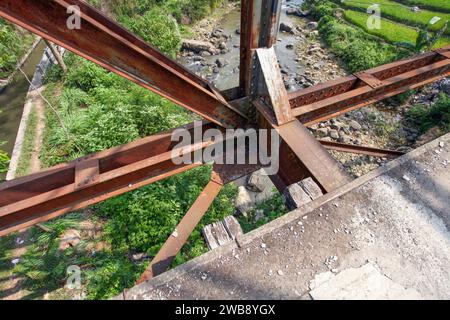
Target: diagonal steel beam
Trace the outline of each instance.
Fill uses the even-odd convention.
[[[192,233],[206,213],[219,193],[223,186],[232,181],[236,180],[261,168],[261,165],[217,165],[216,163],[209,182],[172,233],[161,248],[155,257],[154,257],[145,271],[137,282],[137,284],[144,282],[168,270],[173,260],[180,251]]]
[[[156,256],[152,260],[150,264],[137,282],[137,284],[144,282],[166,271],[170,266],[175,257],[182,248],[217,196],[223,187],[223,184],[212,178],[210,181],[201,193],[188,211],[164,244]]]
[[[0,16],[97,64],[130,80],[178,104],[223,127],[232,128],[241,126],[245,121],[245,115],[228,104],[220,95],[217,90],[212,90],[209,83],[197,77],[184,68],[144,42],[81,0],[1,0],[0,5]],[[72,15],[67,13],[70,6],[77,6],[80,10],[80,28],[71,30],[67,26],[68,18]]]
[[[262,127],[269,128],[276,130],[282,139],[288,154],[280,153],[280,160],[286,155],[293,155],[297,158],[297,169],[299,173],[309,173],[318,183],[324,191],[330,192],[351,181],[350,179],[341,167],[331,156],[326,150],[310,133],[301,123],[292,116],[287,93],[283,83],[275,52],[273,48],[261,48],[256,50],[256,55],[261,74],[260,89],[258,92],[260,99],[255,101],[254,104],[261,116],[259,120]],[[284,165],[292,168],[294,163]],[[280,166],[281,171],[288,170],[282,166]],[[285,182],[284,187],[290,185]],[[301,166],[298,165],[299,161]]]

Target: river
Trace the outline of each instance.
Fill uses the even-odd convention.
[[[20,123],[22,115],[25,100],[30,86],[24,75],[19,70],[11,82],[0,94],[0,141],[4,141],[7,143],[0,147],[10,155],[13,150],[15,141]],[[22,67],[22,69],[27,76],[32,80],[36,68],[42,57],[45,44],[42,40],[31,53]]]
[[[232,37],[227,44],[229,52],[215,56],[210,56],[204,57],[207,64],[214,64],[218,57],[223,58],[229,63],[225,67],[221,68],[219,73],[215,74],[209,79],[218,89],[223,90],[238,86],[239,78],[239,74],[238,70],[239,64],[239,52],[240,36],[236,34],[236,30],[240,28],[240,11],[231,11],[223,16],[218,23],[216,29],[222,29],[223,33]],[[291,48],[286,48],[290,44],[294,45],[299,41],[295,35],[283,32],[279,32],[278,41],[275,47],[276,48],[277,56],[283,69],[292,74],[296,74],[303,66],[298,62],[296,50]],[[296,7],[301,6],[302,0],[295,1],[283,2],[281,17],[281,22],[295,27],[300,18],[296,16],[286,14],[287,7]],[[194,61],[193,57],[188,56],[179,58],[179,62],[184,65],[189,69],[194,72],[201,75],[205,75],[205,69],[200,61]],[[288,90],[294,90],[299,89],[294,80]]]

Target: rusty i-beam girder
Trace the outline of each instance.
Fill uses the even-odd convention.
[[[165,97],[179,105],[184,107],[221,126],[231,128],[242,126],[245,121],[245,115],[230,105],[226,101],[214,87],[207,82],[193,74],[108,18],[81,0],[3,0],[0,3],[0,16],[95,63]],[[67,13],[70,6],[77,6],[80,10],[80,29],[68,29],[67,21],[71,14]]]
[[[167,132],[148,137],[128,144],[107,150],[81,158],[66,164],[62,164],[41,172],[6,182],[0,185],[0,236],[43,222],[61,215],[99,202],[104,200],[130,191],[201,165],[197,163],[177,165],[172,161],[172,151],[175,143],[171,141],[173,130]],[[213,142],[209,141],[201,144],[193,144],[190,149],[180,150],[180,152],[192,154],[197,150],[201,150]],[[216,126],[205,123],[196,129],[205,130]],[[180,127],[194,132],[195,124]]]
[[[288,94],[294,116],[306,126],[330,119],[350,111],[425,85],[450,75],[450,46],[403,60],[384,65],[362,72]]]

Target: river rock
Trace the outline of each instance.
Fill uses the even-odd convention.
[[[440,84],[440,89],[446,93],[450,95],[450,79],[443,79]]]
[[[228,49],[227,48],[227,46],[225,42],[221,42],[219,45],[219,49],[224,50]]]
[[[312,30],[316,30],[318,27],[318,22],[312,21],[313,22],[309,22],[306,26],[307,29]]]
[[[188,15],[183,15],[181,18],[180,24],[181,23],[183,25],[191,25],[192,21]]]
[[[280,26],[280,30],[281,32],[285,32],[293,34],[294,33],[293,29],[294,30],[292,26],[285,23],[281,23]]]
[[[218,58],[216,61],[216,65],[220,68],[222,68],[227,65],[229,64],[227,60],[223,58]]]
[[[182,41],[182,49],[193,52],[198,53],[208,52],[211,54],[215,53],[217,50],[211,43],[203,41],[186,39]]]
[[[300,17],[306,17],[310,15],[310,11],[302,11],[301,9],[297,8],[289,8],[286,10],[286,14],[289,15],[294,15]]]
[[[215,30],[211,33],[211,37],[217,38],[221,38],[223,34],[223,31],[221,29],[217,29]]]
[[[272,184],[270,179],[262,168],[261,170],[256,171],[249,176],[247,180],[246,188],[254,192],[263,192],[266,188],[271,187],[272,187]]]
[[[354,120],[351,120],[349,123],[349,125],[353,130],[358,131],[362,129],[362,127],[359,123]]]
[[[248,211],[254,206],[256,199],[256,198],[255,194],[248,190],[243,186],[239,186],[241,187],[238,187],[238,194],[235,200],[235,205],[237,209],[239,212],[244,214]]]

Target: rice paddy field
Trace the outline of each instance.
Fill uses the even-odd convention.
[[[350,23],[361,28],[366,32],[377,37],[381,38],[390,43],[406,42],[415,43],[417,39],[420,29],[424,29],[428,27],[428,31],[435,32],[441,29],[448,23],[448,24],[443,36],[436,42],[435,48],[450,45],[450,0],[428,0],[424,1],[418,0],[399,0],[395,1],[387,0],[346,0],[345,2],[337,1],[344,9],[344,18]],[[374,4],[379,4],[381,9],[381,29],[368,29],[367,22],[370,15],[367,12],[367,8]],[[411,10],[411,6],[419,6],[420,10],[416,12]],[[435,21],[437,16],[439,20],[433,24],[428,23],[434,18]]]
[[[449,13],[433,11],[422,9],[417,12],[413,12],[409,6],[406,6],[394,1],[386,0],[377,0],[376,2],[369,0],[348,0],[343,3],[343,7],[366,12],[368,7],[375,3],[379,4],[381,11],[382,17],[397,21],[410,26],[425,28],[428,26],[430,31],[436,31],[441,29],[450,18],[450,14]],[[431,26],[429,22],[436,17],[440,18],[440,20]],[[450,27],[447,27],[446,34],[450,35]],[[450,2],[450,0],[446,2]]]
[[[446,0],[398,0],[398,2],[409,5],[413,5],[433,10],[441,11],[445,12],[450,13],[450,1]]]

